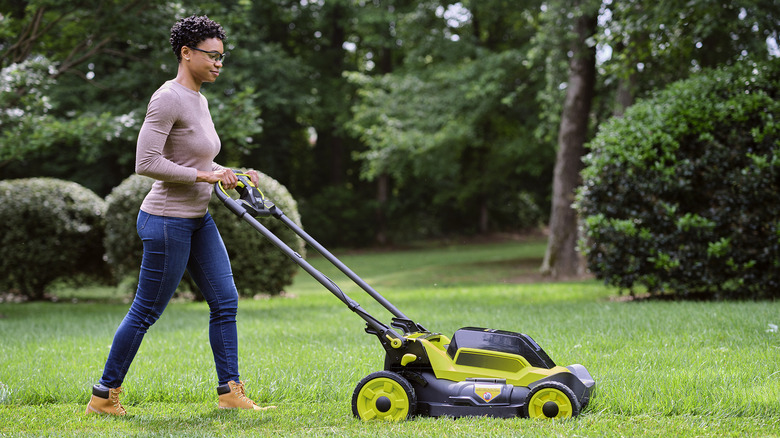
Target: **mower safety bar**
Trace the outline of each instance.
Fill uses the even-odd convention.
[[[261,192],[255,188],[247,174],[236,172],[240,183],[237,189],[240,196],[239,201],[231,198],[222,186],[221,182],[215,183],[215,191],[218,198],[237,216],[247,222],[338,298],[346,304],[348,308],[363,318],[371,329],[377,333],[397,339],[401,342],[399,347],[405,343],[405,339],[389,326],[376,319],[338,288],[336,284],[306,261],[301,255],[296,252],[252,216],[255,212],[265,213],[278,219],[341,271],[373,298],[395,316],[394,320],[400,320],[411,321],[408,317],[369,285],[325,248],[284,214],[281,210],[263,197]],[[256,199],[257,205],[251,205],[246,192],[253,189],[260,193],[260,199]],[[419,331],[426,331],[422,326],[413,323]]]

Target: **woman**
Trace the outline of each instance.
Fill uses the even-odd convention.
[[[220,141],[210,116],[207,100],[199,91],[203,82],[214,82],[221,72],[226,34],[220,25],[204,16],[192,16],[176,22],[171,30],[170,42],[179,62],[177,77],[163,84],[152,96],[138,137],[136,157],[136,172],[156,179],[140,208],[136,227],[144,249],[136,297],[116,332],[100,382],[94,386],[86,412],[119,415],[127,413],[118,400],[123,380],[148,328],[159,318],[187,270],[200,288],[210,308],[209,336],[219,382],[217,389],[219,407],[264,410],[247,397],[239,377],[236,318],[238,297],[227,253],[220,235],[207,209],[213,184],[219,181],[227,188],[234,188],[238,180],[233,172],[212,162],[220,149]],[[259,178],[255,171],[248,172],[256,184]]]

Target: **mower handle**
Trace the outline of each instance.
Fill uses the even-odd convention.
[[[231,198],[220,182],[215,183],[215,191],[218,198],[235,214],[246,221],[343,302],[354,312],[360,315],[372,330],[372,333],[381,334],[380,339],[388,339],[394,348],[399,348],[405,341],[392,327],[400,328],[407,332],[427,331],[424,327],[414,322],[362,279],[287,216],[270,201],[266,199],[260,190],[253,184],[249,175],[239,171],[234,171],[239,180],[236,190],[239,194],[239,200]],[[299,236],[386,309],[394,315],[393,323],[389,326],[379,321],[359,306],[360,305],[345,294],[328,278],[308,263],[296,252],[254,218],[258,216],[273,216],[284,223],[292,231]]]
[[[253,217],[267,217],[281,213],[270,200],[267,200],[262,192],[251,180],[251,176],[246,173],[236,170],[233,171],[238,179],[236,190],[239,194],[238,200],[231,198],[223,186],[221,180],[214,184],[215,192],[219,200],[223,202],[230,210],[240,218],[245,214],[249,214]]]

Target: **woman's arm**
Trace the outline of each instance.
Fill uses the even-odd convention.
[[[192,184],[197,181],[197,169],[180,165],[165,158],[163,154],[163,149],[173,126],[178,117],[178,109],[181,103],[175,92],[160,89],[153,95],[147,109],[147,113],[139,133],[137,143],[135,167],[136,173],[162,181]]]

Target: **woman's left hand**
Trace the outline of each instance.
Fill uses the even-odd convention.
[[[223,187],[227,189],[233,189],[237,186],[238,179],[234,172],[229,169],[222,169],[214,172],[222,183]]]
[[[224,188],[229,189],[235,188],[238,180],[235,174],[230,169],[220,169],[213,171],[204,171],[198,170],[197,173],[196,182],[206,182],[212,184],[219,182],[221,182]]]
[[[256,170],[250,169],[245,172],[246,174],[250,176],[252,182],[256,187],[259,186],[259,174]]]

